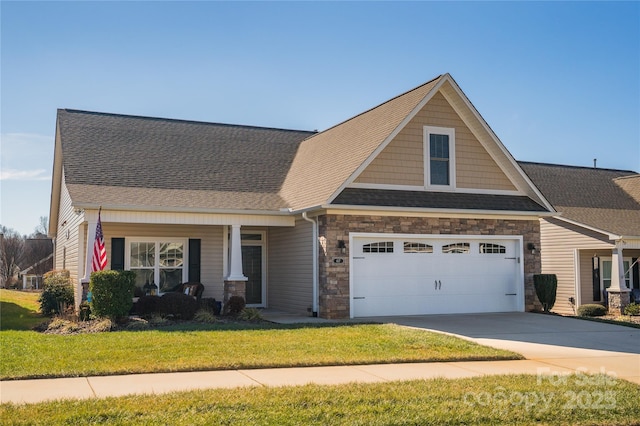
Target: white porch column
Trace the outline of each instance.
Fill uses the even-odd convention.
[[[88,283],[90,279],[91,270],[92,266],[93,254],[93,248],[95,240],[96,234],[97,219],[94,221],[88,221],[87,238],[85,252],[86,255],[85,260],[85,266],[84,273],[82,281]]]
[[[626,286],[624,265],[623,260],[623,248],[616,246],[612,251],[612,259],[611,282],[610,291],[619,291],[617,292],[631,291]]]
[[[83,265],[85,265],[86,251],[84,246],[85,232],[84,224],[81,222],[78,226],[78,239],[77,243],[78,247],[77,249],[78,253],[77,276],[77,282],[75,290],[75,308],[77,312],[82,301],[83,290],[84,274]]]
[[[611,285],[607,290],[608,292],[608,309],[610,313],[618,315],[624,313],[624,309],[630,302],[630,289],[626,287],[623,257],[623,250],[621,246],[617,244],[612,251]]]
[[[241,236],[241,225],[231,225],[230,257],[229,276],[225,279],[228,281],[246,281],[249,279],[243,274],[242,263]]]

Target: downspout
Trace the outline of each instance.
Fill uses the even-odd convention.
[[[313,275],[312,292],[312,316],[317,317],[318,315],[318,295],[319,291],[318,274],[318,225],[317,221],[312,219],[307,216],[307,212],[302,212],[302,218],[308,222],[312,223],[313,259]]]

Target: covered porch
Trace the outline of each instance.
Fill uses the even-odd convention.
[[[185,282],[200,282],[205,287],[201,297],[216,299],[225,303],[233,296],[242,296],[250,307],[271,307],[310,316],[314,312],[313,295],[313,228],[311,223],[288,214],[222,214],[139,212],[102,209],[101,220],[107,254],[107,269],[136,271],[136,295],[144,295],[145,285],[153,284],[160,295]],[[89,282],[98,215],[98,210],[79,210],[77,249],[79,254],[76,305],[85,297]]]

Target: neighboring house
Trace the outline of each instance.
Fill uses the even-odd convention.
[[[558,280],[557,300],[553,311],[570,315],[580,305],[594,303],[606,303],[610,293],[604,289],[618,286],[623,290],[633,290],[631,297],[640,294],[638,259],[640,255],[640,175],[633,171],[628,171],[523,162],[519,162],[521,166],[558,212],[558,216],[541,218],[541,243],[540,248],[543,273],[556,273]]]
[[[531,248],[540,246],[540,218],[555,215],[555,210],[530,180],[451,77],[447,73],[320,133],[65,110],[58,110],[49,233],[56,238],[55,267],[69,270],[78,283],[78,301],[81,296],[81,282],[87,282],[99,207],[108,255],[108,268],[135,270],[140,289],[148,281],[159,284],[161,293],[186,280],[204,283],[204,296],[225,300],[234,295],[245,296],[249,306],[266,307],[328,318],[344,318],[381,315],[516,311],[531,310],[536,302],[531,277],[540,271],[540,254]]]
[[[51,271],[53,264],[53,253],[51,253],[46,257],[18,273],[22,280],[22,287],[24,290],[29,289],[43,289],[43,279],[44,271]]]

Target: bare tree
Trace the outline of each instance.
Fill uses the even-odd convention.
[[[48,229],[48,217],[42,215],[39,219],[39,224],[34,230],[34,234],[32,234],[31,238],[39,238],[41,235],[44,239],[45,238],[47,237]]]
[[[19,265],[23,262],[25,253],[25,245],[24,238],[16,231],[10,228],[0,225],[0,233],[2,234],[0,252],[0,277],[3,287],[8,287],[12,286],[15,279],[14,276],[19,268]]]
[[[24,239],[25,243],[24,259],[19,268],[23,270],[29,267],[33,267],[30,271],[30,273],[40,276],[52,269],[52,261],[44,261],[53,251],[53,245],[52,240],[46,237],[46,235],[38,234],[40,237]]]

